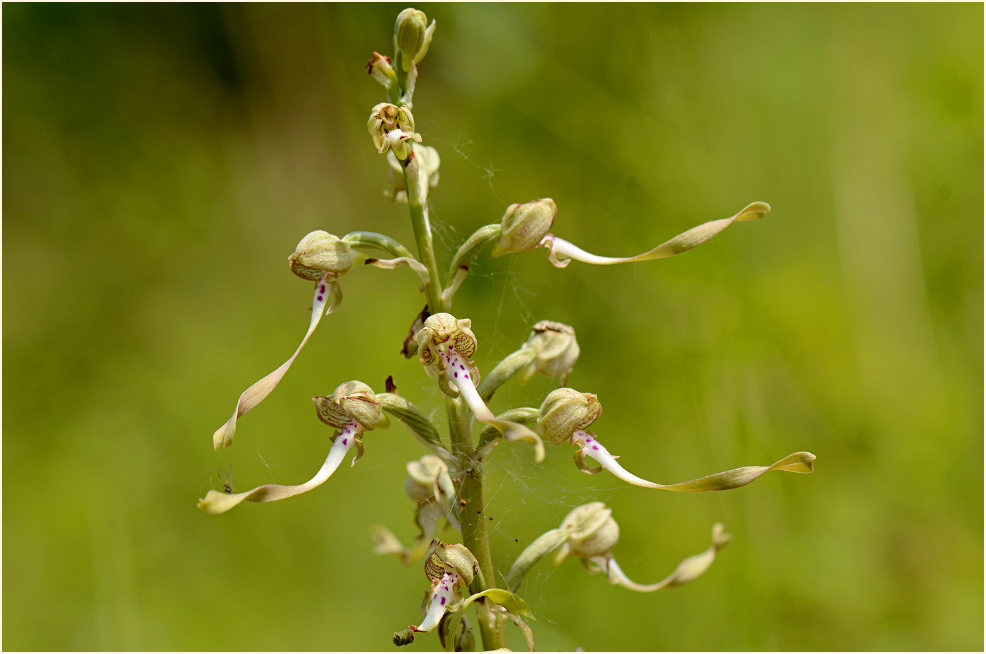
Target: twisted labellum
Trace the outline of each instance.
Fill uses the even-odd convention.
[[[307,492],[323,484],[337,469],[347,453],[355,445],[361,446],[360,440],[363,428],[355,419],[347,423],[335,438],[324,463],[312,479],[299,485],[266,484],[245,492],[229,494],[211,489],[198,503],[198,508],[210,514],[218,514],[226,512],[243,502],[270,502],[284,499]],[[354,458],[353,463],[359,458],[359,454]]]
[[[416,627],[410,627],[416,632],[428,632],[436,627],[448,609],[449,604],[457,597],[457,586],[461,579],[460,575],[454,572],[445,572],[433,588],[431,601],[428,612],[420,625]]]
[[[508,440],[522,440],[531,444],[535,450],[535,461],[540,462],[545,458],[544,446],[540,438],[530,429],[519,423],[497,419],[482,399],[470,374],[470,366],[450,342],[440,349],[440,353],[445,365],[445,379],[449,386],[455,388],[478,420],[497,429]]]
[[[767,472],[777,470],[800,473],[812,473],[815,456],[808,452],[798,452],[791,454],[769,466],[746,466],[717,473],[692,480],[673,484],[661,484],[645,480],[625,470],[591,432],[575,429],[571,435],[570,442],[580,449],[575,453],[576,464],[583,470],[590,473],[595,473],[605,469],[623,481],[641,487],[680,492],[702,492],[727,490],[747,485]],[[587,457],[599,462],[601,468],[590,469],[584,462]]]
[[[629,579],[612,557],[603,562],[596,562],[606,571],[608,582],[638,592],[653,592],[680,585],[696,579],[706,571],[714,561],[717,552],[731,540],[731,535],[725,533],[722,523],[717,523],[713,526],[712,537],[712,543],[708,549],[703,552],[684,559],[671,574],[664,579],[653,584],[639,584]]]
[[[312,307],[312,314],[309,327],[301,342],[290,358],[273,371],[252,385],[241,394],[230,419],[214,432],[213,439],[214,448],[229,447],[232,443],[236,428],[237,419],[261,403],[274,389],[286,373],[315,330],[323,316],[332,313],[342,300],[341,290],[333,273],[326,273],[317,281]]]
[[[603,265],[645,261],[673,256],[694,248],[717,235],[734,222],[754,220],[764,217],[770,210],[770,206],[763,202],[753,202],[732,217],[710,221],[694,227],[645,253],[630,257],[603,257],[586,252],[573,244],[551,234],[545,235],[538,245],[549,250],[549,259],[554,266],[561,268],[567,266],[572,259],[592,264]]]

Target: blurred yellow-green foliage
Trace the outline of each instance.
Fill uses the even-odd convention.
[[[701,221],[730,215],[752,200],[770,201],[775,210],[763,221],[736,225],[707,245],[675,259],[632,266],[551,268],[542,251],[481,261],[456,300],[456,314],[473,318],[482,370],[524,341],[533,321],[548,318],[575,325],[583,353],[570,384],[599,395],[605,408],[596,431],[632,471],[665,483],[741,465],[766,464],[801,448],[818,454],[815,475],[770,474],[746,489],[711,496],[659,493],[576,472],[569,447],[550,448],[546,463],[535,466],[525,445],[500,447],[490,461],[488,509],[496,561],[504,570],[524,545],[582,502],[599,499],[611,506],[623,532],[615,554],[630,577],[649,583],[708,545],[710,524],[721,519],[736,538],[702,579],[672,591],[640,596],[587,575],[575,561],[540,565],[524,585],[540,648],[634,650],[981,650],[983,646],[983,217],[983,5],[955,5],[442,5],[419,6],[439,23],[414,96],[418,132],[442,153],[441,183],[432,196],[432,220],[446,249],[517,202],[552,196],[560,207],[555,233],[603,255],[636,254]],[[406,209],[385,199],[386,167],[364,131],[369,110],[384,94],[363,69],[373,49],[390,54],[392,22],[401,5],[228,5],[7,4],[3,5],[3,646],[4,650],[389,650],[391,633],[419,620],[424,574],[371,554],[370,525],[385,524],[407,542],[415,533],[403,487],[405,461],[424,453],[400,426],[368,435],[366,457],[313,493],[279,504],[249,505],[215,518],[196,511],[195,502],[230,464],[236,488],[308,479],[326,452],[328,431],[316,421],[309,397],[356,377],[381,390],[387,375],[418,405],[435,406],[440,394],[416,362],[399,358],[400,343],[423,301],[408,270],[357,269],[343,279],[345,297],[271,398],[241,421],[235,447],[216,454],[210,440],[244,388],[288,357],[307,325],[311,286],[290,275],[285,258],[308,230],[375,230],[412,243]],[[537,403],[550,386],[538,379],[498,394],[493,409]],[[438,645],[424,636],[411,650]]]

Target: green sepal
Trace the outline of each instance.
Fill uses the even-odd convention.
[[[569,535],[562,529],[555,528],[541,535],[523,550],[511,567],[506,578],[506,586],[513,590],[517,589],[531,567],[564,544]]]
[[[530,364],[535,359],[535,350],[526,347],[515,351],[504,358],[488,373],[484,376],[477,387],[478,392],[484,401],[488,402],[497,389],[515,375]]]
[[[475,231],[459,248],[455,254],[450,265],[448,278],[451,279],[455,276],[456,271],[463,266],[467,267],[485,246],[499,238],[501,233],[501,224],[490,224],[482,227]]]
[[[519,595],[503,589],[497,588],[493,588],[476,593],[465,599],[457,603],[452,604],[448,610],[453,613],[460,612],[467,608],[473,602],[481,598],[488,598],[493,602],[502,607],[512,614],[524,617],[534,621],[535,617],[526,603]]]
[[[509,410],[497,416],[497,420],[519,423],[528,426],[535,424],[539,414],[539,410],[531,407],[522,407]],[[477,456],[482,457],[489,453],[495,446],[502,434],[495,427],[488,427],[481,432],[479,443],[477,447]]]
[[[464,615],[464,611],[470,604],[479,599],[486,598],[505,609],[515,624],[526,627],[520,617],[524,617],[534,621],[534,616],[527,604],[521,597],[509,591],[497,588],[493,588],[474,594],[467,598],[448,607],[448,612],[445,617],[446,625],[446,634],[455,634]],[[455,639],[446,637],[445,642],[445,651],[450,652],[455,651]],[[532,640],[527,632],[529,628],[525,633],[525,640],[532,644]]]
[[[534,651],[533,644],[533,635],[529,627],[521,617],[535,620],[534,616],[527,604],[522,598],[515,594],[499,588],[494,588],[483,591],[450,606],[443,620],[446,635],[443,642],[446,653],[455,651],[456,639],[450,636],[456,633],[460,623],[464,618],[464,610],[474,601],[481,598],[487,598],[505,609],[509,618],[523,632],[528,651]]]
[[[410,259],[414,258],[412,254],[406,247],[396,240],[391,237],[381,233],[361,231],[354,231],[343,236],[341,240],[345,242],[350,246],[356,248],[374,248],[381,249],[392,254],[395,258],[406,257]]]
[[[447,463],[455,461],[455,457],[445,448],[437,430],[428,418],[417,408],[401,396],[394,393],[379,393],[376,397],[384,411],[392,415],[406,426],[419,440]]]

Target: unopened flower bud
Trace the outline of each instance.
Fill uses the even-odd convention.
[[[401,54],[402,67],[405,72],[410,70],[413,64],[421,60],[426,54],[432,38],[436,24],[434,20],[429,26],[424,12],[411,8],[407,8],[400,12],[397,18],[395,26],[395,47]]]
[[[520,204],[513,204],[508,207],[501,221],[501,235],[499,240],[494,246],[491,253],[494,258],[510,253],[526,251],[535,248],[549,231],[557,214],[557,206],[551,198],[544,198]]]
[[[446,544],[436,538],[432,542],[430,555],[425,559],[424,567],[426,576],[434,583],[442,577],[446,572],[458,574],[467,587],[471,584],[478,566],[478,562],[474,555],[462,544]]]
[[[359,381],[349,381],[338,386],[331,396],[319,396],[313,397],[318,417],[324,423],[338,429],[345,427],[350,421],[355,420],[366,430],[373,430],[381,420],[383,416],[382,408],[373,391],[367,384]]]
[[[303,237],[297,246],[295,251],[288,259],[291,271],[298,276],[308,280],[316,281],[328,272],[338,276],[345,273],[352,267],[354,260],[354,254],[349,245],[333,234],[320,230],[316,230]]]
[[[592,502],[578,507],[569,513],[562,522],[561,529],[567,534],[567,540],[555,557],[556,563],[568,555],[586,559],[608,555],[619,539],[619,527],[611,515],[612,511],[601,502]]]
[[[525,346],[534,351],[534,359],[522,374],[522,381],[527,381],[533,374],[538,373],[550,377],[566,377],[572,370],[578,358],[580,351],[573,328],[564,324],[545,320],[534,324],[532,333]]]
[[[537,424],[539,432],[550,442],[557,444],[568,440],[575,430],[585,429],[596,420],[602,411],[602,407],[595,394],[589,393],[582,393],[571,388],[561,388],[553,391],[546,397],[540,408]]]
[[[367,71],[373,78],[386,88],[388,88],[397,81],[396,74],[391,64],[391,59],[375,51],[372,58],[367,62]]]

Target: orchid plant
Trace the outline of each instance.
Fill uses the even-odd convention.
[[[546,445],[572,444],[577,469],[590,474],[604,471],[634,486],[677,492],[725,491],[748,484],[770,471],[811,473],[814,454],[796,451],[771,465],[737,468],[678,483],[649,482],[624,468],[590,428],[603,410],[597,395],[565,386],[581,352],[572,326],[545,320],[534,325],[529,339],[482,376],[472,359],[480,345],[469,319],[452,314],[454,296],[469,274],[471,262],[490,245],[493,258],[543,248],[554,267],[565,268],[572,260],[599,265],[644,261],[678,255],[704,243],[736,222],[760,219],[771,209],[765,202],[752,202],[731,217],[705,222],[637,256],[611,258],[591,254],[551,232],[559,208],[549,197],[510,205],[499,222],[480,227],[455,251],[446,277],[439,274],[428,210],[430,197],[439,180],[440,156],[416,130],[412,109],[419,67],[433,39],[436,24],[416,9],[404,9],[396,19],[393,58],[374,52],[366,70],[385,90],[387,100],[371,108],[367,127],[374,149],[385,157],[393,186],[390,198],[408,206],[417,254],[388,235],[357,230],[340,237],[321,230],[305,235],[287,260],[292,273],[314,284],[311,319],[299,346],[285,362],[241,393],[231,417],[212,435],[215,449],[232,446],[238,419],[257,406],[277,387],[324,317],[336,311],[342,300],[340,278],[360,263],[388,269],[407,265],[418,277],[427,304],[414,319],[402,349],[404,357],[415,357],[442,392],[447,418],[446,435],[388,379],[381,393],[362,381],[344,381],[330,394],[313,397],[317,418],[333,430],[326,459],[311,479],[296,485],[268,484],[237,493],[228,484],[199,500],[198,507],[209,514],[221,514],[245,502],[273,502],[311,491],[328,481],[354,447],[353,465],[364,454],[363,433],[389,426],[391,417],[404,425],[428,452],[407,465],[406,493],[414,503],[419,538],[408,548],[385,527],[372,527],[375,551],[409,564],[423,559],[428,590],[419,621],[393,635],[396,646],[411,642],[419,633],[435,631],[447,650],[506,648],[506,625],[519,627],[529,649],[533,650],[532,613],[519,592],[525,576],[535,563],[553,553],[556,565],[568,557],[578,557],[589,572],[603,573],[609,582],[637,592],[652,592],[689,582],[704,573],[730,538],[719,523],[714,526],[710,549],[686,559],[665,579],[649,585],[630,581],[612,555],[620,530],[608,507],[597,501],[573,508],[558,528],[550,529],[527,546],[505,574],[495,570],[486,523],[478,517],[483,506],[484,458],[502,442],[521,441],[538,463],[544,460]],[[522,382],[540,373],[559,385],[536,407],[518,407],[495,413],[489,406],[497,389],[514,378]],[[443,526],[455,533],[462,543],[444,542],[436,537]],[[465,615],[472,605],[477,610],[474,620]],[[409,618],[415,603],[409,598]]]

